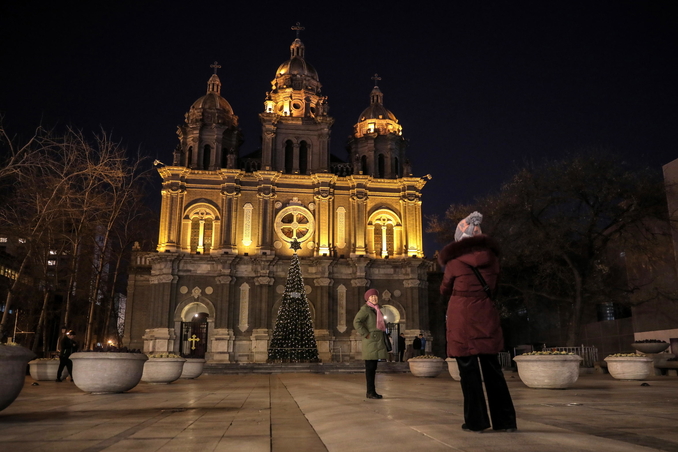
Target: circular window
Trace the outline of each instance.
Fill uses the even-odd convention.
[[[306,241],[312,238],[314,230],[314,220],[310,211],[304,207],[298,206],[290,206],[281,210],[276,217],[275,224],[275,230],[278,236],[284,241],[288,243],[292,242],[295,238],[300,242]]]
[[[294,108],[292,109],[299,110],[301,108],[301,104],[297,102],[294,102],[292,106]]]

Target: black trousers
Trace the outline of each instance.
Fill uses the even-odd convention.
[[[405,349],[403,348],[399,350],[399,362],[402,362],[403,360]]]
[[[73,365],[72,360],[71,360],[67,357],[59,357],[59,365],[57,373],[57,379],[61,381],[61,377],[64,367],[66,367],[70,376],[71,376],[71,380],[73,380]]]
[[[375,384],[375,379],[378,362],[378,360],[365,360],[365,370],[367,389],[367,393],[376,393]]]
[[[464,417],[466,426],[472,430],[482,430],[490,427],[490,420],[487,407],[489,403],[489,408],[492,428],[498,430],[516,428],[516,414],[508,388],[497,355],[474,355],[465,357],[456,357],[461,379],[461,385],[464,397]],[[483,379],[487,396],[487,404],[483,389]]]

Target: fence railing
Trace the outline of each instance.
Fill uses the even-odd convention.
[[[544,351],[549,350],[562,351],[579,355],[583,360],[581,364],[581,367],[593,368],[595,362],[599,360],[597,347],[593,346],[588,346],[580,345],[582,346],[570,347],[548,347],[544,346],[543,349]]]
[[[507,369],[512,367],[511,360],[511,354],[508,352],[499,352],[498,356],[502,368]]]

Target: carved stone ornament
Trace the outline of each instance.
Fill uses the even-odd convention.
[[[200,297],[202,292],[200,288],[196,286],[192,291],[191,296],[196,299]]]
[[[391,298],[391,293],[387,290],[385,290],[382,294],[382,298],[385,300],[390,300]]]
[[[222,276],[219,276],[215,278],[215,281],[219,284],[226,284],[230,283],[233,279],[231,276],[227,276],[226,275]]]
[[[318,278],[314,280],[314,285],[317,286],[324,286],[322,287],[330,286],[333,282],[333,280],[328,278]]]
[[[149,280],[151,284],[170,283],[174,281],[176,277],[172,275],[156,275],[158,276],[151,277]]]
[[[255,284],[260,285],[271,285],[275,282],[274,278],[266,277],[256,277],[254,280]]]
[[[366,279],[354,279],[352,280],[351,281],[351,285],[354,287],[365,287],[369,285],[370,283],[370,281]]]
[[[403,281],[403,285],[406,287],[419,287],[421,283],[422,282],[416,279],[411,279],[409,280],[405,280]]]

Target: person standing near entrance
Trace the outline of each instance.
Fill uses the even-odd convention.
[[[499,273],[499,248],[497,242],[480,231],[481,214],[474,212],[458,224],[455,234],[455,241],[445,246],[438,256],[438,263],[446,268],[439,292],[449,300],[447,311],[447,355],[456,359],[461,379],[461,386],[464,398],[464,431],[481,432],[491,426],[496,431],[516,431],[516,414],[498,357],[498,352],[502,350],[504,345],[499,315],[490,296],[496,286]],[[490,418],[483,390],[483,378],[489,406]]]
[[[420,334],[419,336],[421,344],[421,355],[426,355],[426,339],[423,334]]]
[[[404,354],[404,353],[406,349],[406,341],[404,333],[400,333],[399,337],[398,338],[398,344],[399,362],[403,362]]]
[[[375,386],[375,380],[378,360],[383,359],[387,359],[388,355],[385,340],[385,335],[386,327],[383,315],[378,305],[379,301],[379,292],[375,289],[370,289],[363,295],[366,302],[357,313],[353,322],[353,326],[362,338],[362,355],[365,362],[365,369],[367,390],[366,397],[369,399],[381,399],[383,395],[377,394]]]
[[[78,351],[78,345],[75,339],[76,333],[70,329],[62,339],[60,344],[59,365],[57,375],[56,382],[62,382],[61,376],[65,367],[67,369],[72,381],[73,381],[73,366],[71,358],[70,360],[70,355]]]
[[[412,347],[413,349],[413,356],[416,357],[420,355],[421,355],[421,338],[417,336],[413,341]]]

